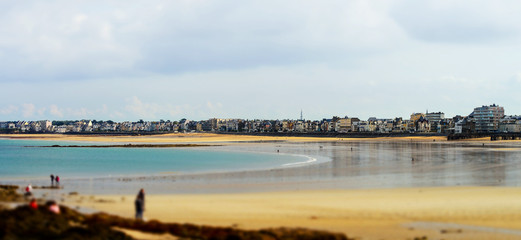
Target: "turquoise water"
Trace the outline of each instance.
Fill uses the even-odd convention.
[[[88,144],[88,143],[45,141],[23,140],[10,140],[0,139],[0,178],[7,179],[30,178],[47,178],[51,174],[69,178],[129,176],[143,176],[178,173],[209,172],[275,168],[288,164],[305,161],[308,159],[300,156],[277,154],[225,151],[219,151],[219,147],[191,148],[55,148],[27,147],[28,146],[73,145]]]

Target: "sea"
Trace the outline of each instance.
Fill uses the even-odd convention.
[[[74,191],[86,194],[134,194],[139,188],[146,188],[148,193],[162,194],[183,193],[223,193],[300,190],[393,188],[460,186],[492,186],[521,187],[521,142],[513,141],[489,142],[440,142],[393,140],[386,141],[356,140],[341,140],[330,142],[292,142],[224,143],[220,146],[202,147],[156,148],[51,148],[41,146],[60,145],[97,145],[101,143],[0,139],[0,184],[17,184],[50,185],[49,174],[59,175],[62,180],[63,194]]]
[[[184,147],[162,148],[140,148],[118,147],[105,148],[89,147],[48,147],[54,145],[66,146],[77,145],[114,145],[101,143],[22,140],[0,139],[0,179],[48,179],[50,174],[59,175],[63,179],[115,177],[131,177],[156,176],[168,174],[177,174],[219,172],[248,170],[271,169],[294,165],[303,164],[314,160],[302,155],[259,152],[223,149],[218,147]]]

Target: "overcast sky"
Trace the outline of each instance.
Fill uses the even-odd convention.
[[[334,1],[289,0],[285,1],[215,1],[193,0],[161,1],[0,1],[0,120],[85,119],[108,120],[164,120],[224,118],[298,119],[302,108],[304,118],[314,120],[335,116],[392,118],[397,117],[409,118],[412,112],[441,111],[448,117],[468,114],[476,107],[495,103],[505,107],[506,115],[521,115],[521,1],[436,0]]]

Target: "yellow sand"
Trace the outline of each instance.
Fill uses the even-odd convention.
[[[214,226],[234,226],[247,229],[254,229],[285,226],[290,227],[302,227],[342,232],[351,237],[362,239],[410,239],[424,235],[432,239],[521,239],[521,188],[503,187],[438,187],[428,188],[356,190],[303,191],[260,193],[181,195],[146,195],[146,219],[156,219],[167,222],[206,224]],[[70,197],[65,201],[72,206],[83,206],[127,217],[133,217],[133,201],[135,196],[102,196],[92,198],[79,196]],[[503,229],[516,229],[517,234],[508,234],[487,229],[475,229],[467,226],[482,226]],[[414,225],[415,222],[456,223],[463,226],[444,226]]]
[[[0,134],[0,138],[23,139],[48,140],[63,141],[81,141],[122,143],[127,142],[158,143],[182,143],[205,142],[245,142],[278,141],[301,142],[320,141],[406,141],[446,141],[446,137],[440,136],[424,137],[420,136],[416,137],[390,137],[368,138],[343,138],[321,137],[283,137],[261,136],[237,135],[233,135],[206,133],[173,133],[171,134],[154,135],[144,136],[105,136],[95,135],[91,136],[83,135],[44,134]]]

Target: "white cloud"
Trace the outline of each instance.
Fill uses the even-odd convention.
[[[471,43],[488,43],[496,41],[501,41],[512,37],[517,38],[521,32],[521,17],[518,13],[521,8],[520,2],[511,0],[485,1],[467,0],[458,1],[442,0],[430,0],[422,1],[408,0],[398,1],[393,8],[392,15],[397,21],[411,36],[425,41],[434,42]]]
[[[189,109],[192,108],[188,105],[182,106],[174,106],[170,104],[166,103],[162,104],[152,103],[146,103],[142,101],[136,96],[132,96],[131,98],[127,99],[127,105],[125,106],[125,110],[135,117],[152,120],[155,119],[171,117],[178,117],[183,114],[185,109]]]
[[[94,115],[92,111],[84,107],[78,107],[76,108],[67,108],[68,116],[71,116],[77,118],[89,118],[94,116],[92,115]]]
[[[511,83],[514,84],[521,84],[521,73],[518,73],[514,75],[511,79]]]
[[[38,114],[38,116],[44,116],[46,111],[46,109],[47,108],[43,107],[41,108],[40,108],[36,110]]]
[[[22,116],[28,118],[32,117],[34,116],[35,108],[34,104],[27,103],[23,103],[25,104],[22,104]]]
[[[109,118],[114,119],[125,119],[126,116],[122,113],[118,111],[115,111],[109,114]],[[127,118],[126,120],[128,120]]]
[[[134,96],[127,100],[128,104],[126,105],[125,109],[135,115],[145,118],[155,118],[156,116],[155,115],[157,110],[157,105],[144,104],[138,97]]]
[[[107,114],[109,112],[108,107],[106,104],[102,104],[102,108],[97,111],[97,113],[102,114]]]
[[[14,113],[18,111],[19,108],[18,107],[13,105],[10,105],[6,107],[0,109],[0,114],[3,115],[9,115]]]
[[[64,116],[62,110],[60,110],[57,106],[53,104],[52,106],[51,104],[49,111],[51,115],[55,117],[62,118]]]
[[[521,17],[518,13],[521,5],[515,1],[429,0],[420,2],[407,0],[375,1],[357,0],[307,1],[294,0],[284,1],[157,1],[153,3],[139,1],[111,2],[89,1],[79,3],[62,0],[43,2],[31,0],[20,2],[0,2],[0,81],[5,89],[23,89],[23,96],[17,91],[5,91],[0,97],[2,118],[17,119],[26,116],[52,118],[88,118],[120,120],[151,119],[206,119],[212,117],[276,118],[297,117],[302,108],[307,118],[318,119],[335,115],[396,117],[429,108],[456,114],[465,114],[475,106],[490,103],[512,103],[508,111],[521,113],[517,90],[521,84],[521,77],[512,75],[519,72]],[[23,102],[40,104],[22,106]]]
[[[223,105],[221,103],[217,102],[218,103],[213,103],[209,101],[208,101],[206,105],[207,105],[208,110],[213,111],[219,110],[223,108]]]
[[[0,49],[8,53],[1,60],[9,63],[0,69],[6,76],[3,81],[21,79],[34,81],[39,80],[60,79],[72,80],[105,76],[133,76],[149,72],[160,73],[179,73],[220,69],[237,69],[273,65],[288,65],[304,62],[321,62],[345,58],[353,52],[358,53],[388,48],[390,44],[397,44],[403,41],[403,32],[386,13],[389,3],[373,3],[361,0],[319,2],[317,1],[226,1],[222,2],[196,1],[162,1],[158,4],[146,4],[138,1],[122,2],[86,2],[73,4],[66,1],[52,1],[44,3],[33,1],[25,2],[23,7],[8,3],[0,12],[0,34],[4,36],[0,42]],[[26,69],[31,69],[28,75]]]

